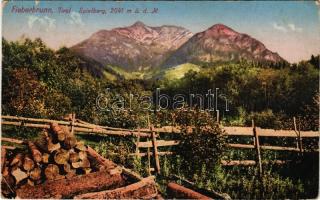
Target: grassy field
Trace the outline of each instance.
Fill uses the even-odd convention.
[[[201,68],[197,65],[189,63],[185,63],[171,68],[159,70],[155,73],[154,73],[153,77],[157,79],[162,79],[167,80],[169,81],[183,78],[186,73],[190,71],[192,71],[199,72]]]
[[[110,70],[119,77],[123,77],[122,78],[127,80],[136,79],[143,79],[144,75],[144,72],[128,72],[125,70],[119,67],[115,66],[108,65],[107,68],[109,68],[109,70]],[[110,75],[109,74],[106,78],[110,77]],[[113,77],[116,77],[114,74]],[[108,73],[107,71],[106,73]]]
[[[139,71],[129,72],[121,68],[116,66],[112,66],[108,65],[107,67],[110,72],[110,69],[112,73],[108,72],[109,71],[104,71],[105,78],[106,78],[113,81],[117,79],[117,77],[122,77],[122,78],[127,80],[138,79],[146,79],[144,80],[153,79],[160,79],[169,80],[169,81],[183,78],[186,73],[190,71],[199,72],[201,68],[197,65],[189,63],[185,63],[171,68],[163,69],[159,69],[157,68]]]

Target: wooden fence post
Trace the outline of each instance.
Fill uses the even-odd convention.
[[[71,133],[73,136],[74,132],[74,128],[75,118],[75,113],[72,113],[72,117],[71,126]]]
[[[299,148],[300,153],[302,153],[302,142],[300,132],[300,125],[299,127],[299,131],[297,128],[296,118],[294,117],[293,116],[294,130],[297,135],[296,142],[296,143],[298,150]]]
[[[136,156],[138,156],[140,158],[139,144],[140,142],[140,127],[138,127],[138,134],[136,142]]]
[[[150,149],[148,146],[147,151],[148,165],[148,174],[150,177],[151,173],[151,163],[150,165],[151,161]],[[147,139],[147,142],[149,142],[149,139]]]
[[[300,128],[301,124],[299,120],[298,126],[298,130],[299,144],[300,152],[302,156],[303,150],[302,139],[300,131],[301,127]]]
[[[151,125],[151,126],[152,142],[154,155],[155,163],[155,168],[157,173],[160,174],[160,165],[157,146],[156,136],[153,125]]]
[[[148,173],[150,177],[151,174],[151,160],[150,149],[148,146],[147,150],[148,164]],[[152,128],[151,127],[149,115],[148,113],[147,118],[148,127],[151,131]],[[147,142],[149,142],[149,139],[147,139]]]
[[[262,175],[262,166],[261,155],[260,150],[259,137],[257,132],[256,129],[254,122],[254,120],[252,120],[253,133],[254,137],[255,145],[257,160],[257,162],[259,169],[259,174],[261,178]]]
[[[299,145],[300,147],[299,142],[299,135],[297,131],[296,119],[294,116],[293,119],[294,130],[297,136],[296,141],[296,145],[297,149],[301,149],[300,148]]]
[[[216,119],[218,124],[220,124],[220,118],[219,113],[220,115],[219,110],[215,111],[217,112],[216,115]]]

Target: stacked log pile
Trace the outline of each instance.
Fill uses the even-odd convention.
[[[106,168],[98,165],[92,157],[88,156],[88,149],[83,142],[77,141],[74,135],[70,132],[69,127],[61,126],[52,122],[50,130],[44,130],[38,139],[34,142],[29,141],[23,142],[27,145],[28,150],[23,152],[19,152],[11,156],[13,158],[6,160],[2,160],[3,165],[2,170],[3,179],[2,182],[2,190],[4,195],[9,195],[18,188],[20,188],[25,185],[29,185],[32,186],[41,184],[47,181],[59,180],[76,176],[82,174],[86,174]]]
[[[38,198],[42,199],[47,198],[55,198],[64,199],[75,198],[79,199],[84,198],[100,198],[98,197],[118,199],[122,198],[139,199],[151,199],[158,196],[157,188],[153,177],[143,178],[137,174],[125,168],[118,166],[110,160],[103,157],[92,149],[76,139],[68,127],[52,123],[49,130],[43,130],[39,137],[35,142],[27,141],[22,141],[6,137],[7,141],[19,144],[24,144],[26,148],[19,148],[9,152],[2,145],[1,160],[2,180],[1,185],[2,195],[7,198],[14,198],[33,199]]]

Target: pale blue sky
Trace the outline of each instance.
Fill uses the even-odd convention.
[[[37,4],[33,1],[14,1],[8,3],[5,7],[3,12],[2,33],[5,38],[9,40],[17,40],[23,35],[33,38],[38,37],[42,38],[50,47],[56,49],[64,45],[71,46],[85,39],[98,30],[130,25],[139,20],[150,26],[171,25],[175,25],[185,27],[194,33],[202,31],[217,23],[222,23],[230,27],[239,32],[248,34],[264,43],[270,50],[278,52],[283,57],[292,63],[304,59],[308,59],[311,54],[320,54],[320,28],[319,5],[311,1],[304,2],[300,1],[282,1],[278,2],[274,1],[261,1],[237,2],[233,1],[221,2],[184,2],[180,1],[170,2],[113,2],[97,1],[93,2],[75,1],[41,1]],[[13,6],[26,8],[34,6],[44,8],[53,8],[54,14],[24,14],[12,12]],[[121,14],[113,14],[109,12],[111,8],[122,8],[135,10],[135,8],[152,10],[154,8],[158,8],[158,14],[129,14],[125,13]],[[87,8],[106,9],[108,13],[104,15],[100,14],[79,14],[80,7]],[[72,8],[71,14],[61,14],[57,13],[58,7]]]

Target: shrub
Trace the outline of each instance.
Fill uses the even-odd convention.
[[[194,174],[199,173],[203,167],[211,169],[220,164],[220,159],[224,153],[225,147],[225,135],[224,137],[223,132],[219,127],[219,126],[211,116],[206,113],[199,111],[187,112],[179,111],[177,119],[180,123],[181,121],[182,132],[179,145],[177,148],[177,153],[181,156],[183,164],[181,165],[186,168],[187,168],[188,174]],[[191,133],[189,125],[194,127]]]

